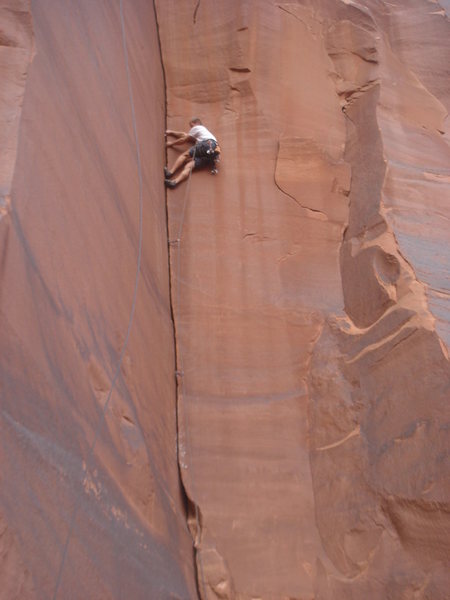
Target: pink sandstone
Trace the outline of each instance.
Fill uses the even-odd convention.
[[[449,368],[450,30],[448,0],[300,0],[287,2],[271,0],[95,0],[0,0],[0,237],[1,267],[0,600],[24,599],[381,600],[446,600],[450,586]],[[218,136],[222,152],[219,175],[200,172],[173,191],[163,189],[164,129],[185,130],[195,114]]]

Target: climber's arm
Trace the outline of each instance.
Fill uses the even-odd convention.
[[[179,138],[184,136],[187,134],[184,132],[180,132],[172,130],[166,130],[166,135],[173,136]]]
[[[184,132],[178,132],[170,130],[166,130],[166,135],[168,136],[170,135],[176,138],[174,140],[166,142],[166,147],[171,147],[176,145],[180,145],[185,143],[195,141],[191,136]]]

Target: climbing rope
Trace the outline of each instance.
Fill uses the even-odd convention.
[[[95,429],[95,435],[90,447],[85,461],[86,467],[86,474],[96,445],[109,403],[119,375],[127,346],[129,341],[133,321],[136,307],[138,286],[141,267],[143,227],[143,186],[142,167],[133,94],[132,88],[127,46],[125,25],[123,11],[123,0],[119,0],[120,15],[123,51],[127,77],[128,91],[136,152],[136,158],[139,186],[139,219],[138,252],[133,297],[129,317],[127,330],[124,342],[116,366],[108,395],[104,404],[99,420]],[[80,506],[82,496],[80,492],[73,509],[57,575],[53,596],[53,600],[56,600],[59,588],[61,583],[62,575],[70,541]]]

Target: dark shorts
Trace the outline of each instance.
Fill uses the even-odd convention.
[[[206,154],[206,151],[211,148],[210,144],[207,140],[207,142],[199,142],[189,150],[189,155],[193,158],[195,163],[194,168],[196,169],[214,166],[216,156],[214,155]],[[216,144],[214,141],[214,148]]]

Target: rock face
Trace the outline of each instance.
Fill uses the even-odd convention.
[[[450,3],[427,0],[302,0],[294,1],[108,0],[0,0],[0,223],[1,275],[0,590],[0,599],[46,599],[359,600],[445,600],[450,588],[449,400],[449,211]],[[162,177],[165,111],[170,129],[187,130],[189,118],[197,114],[219,139],[223,154],[218,176],[201,171],[167,195],[168,225]]]
[[[208,598],[332,600],[448,597],[450,545],[448,410],[449,235],[450,159],[448,137],[450,26],[444,5],[424,1],[390,2],[181,2],[161,0],[157,3],[168,90],[168,127],[186,130],[188,118],[198,114],[218,137],[223,155],[219,177],[200,173],[168,196],[170,236],[182,242],[171,246],[172,279],[178,355],[182,474],[186,490],[198,513],[194,521],[201,597]]]
[[[46,1],[28,2],[0,1],[1,135],[1,189],[4,215],[0,223],[1,271],[0,596],[4,600],[21,599],[196,598],[194,559],[177,468],[173,331],[170,311],[166,222],[163,181],[164,86],[153,6],[147,2],[122,2],[130,76],[140,151],[142,185],[140,189],[119,2],[99,1]],[[62,569],[61,564],[70,526],[71,532]],[[138,256],[141,262],[135,297]]]

